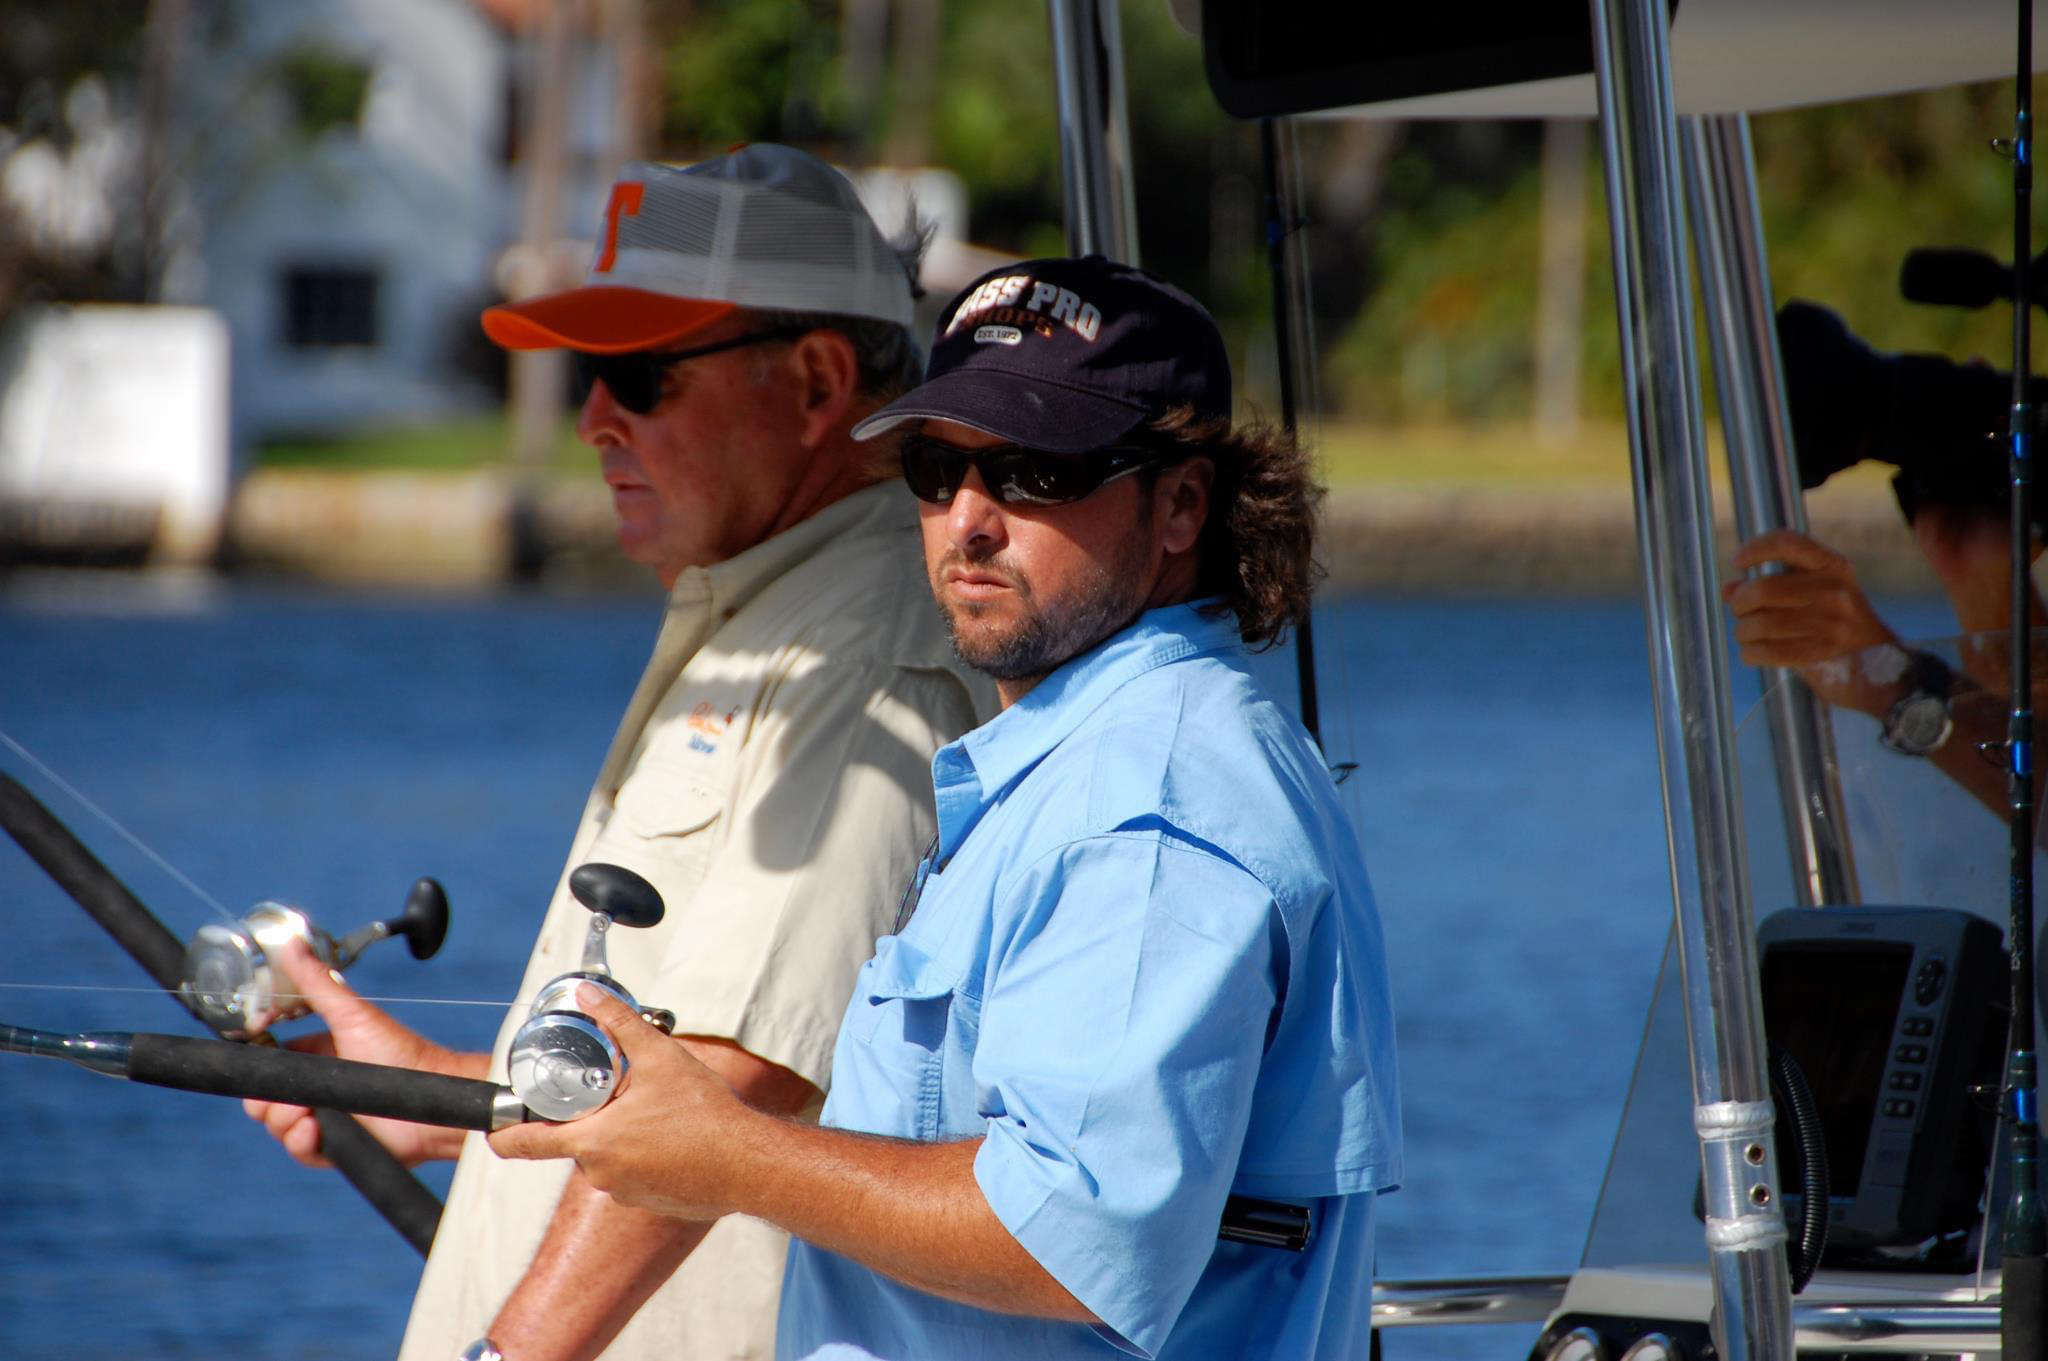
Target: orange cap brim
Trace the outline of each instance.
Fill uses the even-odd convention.
[[[511,350],[566,348],[597,354],[623,353],[662,347],[682,339],[737,309],[731,302],[686,299],[629,287],[584,286],[486,309],[480,318],[487,336],[498,345]]]

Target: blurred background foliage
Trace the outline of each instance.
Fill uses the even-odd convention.
[[[947,167],[967,183],[975,243],[1028,255],[1061,250],[1060,176],[1048,29],[1041,4],[1010,0],[645,0],[645,25],[658,78],[657,155],[686,161],[744,140],[789,140],[849,165],[920,162]],[[1325,405],[1338,418],[1376,424],[1510,422],[1528,418],[1535,370],[1542,129],[1537,123],[1310,123],[1302,124]],[[1972,246],[2003,257],[2010,252],[2010,164],[1987,145],[2011,128],[2010,82],[1760,115],[1752,119],[1777,297],[1823,301],[1877,348],[2003,357],[2010,345],[2008,313],[1918,307],[1900,300],[1895,281],[1903,252],[1920,244]],[[1233,339],[1255,391],[1271,367],[1258,132],[1224,117],[1206,88],[1198,42],[1176,26],[1163,0],[1126,0],[1122,13],[1143,262],[1207,300]],[[0,0],[0,147],[60,129],[62,99],[80,75],[97,71],[133,107],[148,4],[141,0]],[[1580,408],[1597,419],[1619,410],[1620,386],[1597,145],[1587,127]],[[304,50],[283,74],[308,121],[346,120],[362,101],[361,70]],[[73,267],[25,296],[119,297],[134,271]]]
[[[1530,412],[1537,310],[1541,126],[1532,122],[1379,124],[1370,134],[1337,123],[1305,122],[1299,133],[1308,169],[1325,403],[1334,415],[1377,423],[1519,421]],[[2011,128],[2013,85],[2003,82],[1754,116],[1752,123],[1776,295],[1824,302],[1877,348],[1988,356],[2003,366],[2010,345],[2009,312],[1918,307],[1899,298],[1896,273],[1905,250],[1930,243],[2010,254],[2011,164],[1988,145]],[[1198,42],[1177,28],[1161,0],[1126,0],[1122,12],[1143,261],[1189,287],[1218,313],[1256,374],[1269,325],[1257,132],[1224,117],[1205,85]],[[808,141],[855,163],[875,158],[904,114],[884,97],[869,108],[848,95],[841,6],[829,0],[670,0],[652,24],[665,46],[662,134],[666,153],[686,157],[752,137]],[[1057,136],[1046,21],[1040,6],[1015,0],[939,0],[941,54],[932,77],[928,158],[967,180],[977,243],[1033,255],[1061,249]],[[1598,147],[1588,123],[1581,396],[1588,413],[1619,411],[1620,377]]]

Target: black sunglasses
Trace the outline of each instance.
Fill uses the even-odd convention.
[[[921,500],[942,505],[951,502],[969,466],[976,471],[988,492],[999,504],[1060,505],[1082,500],[1110,481],[1177,457],[1169,451],[1130,445],[1112,445],[1084,453],[1058,454],[1009,444],[966,450],[920,434],[911,434],[901,441],[903,475],[911,491]]]
[[[602,381],[613,399],[621,408],[638,415],[649,415],[661,401],[663,376],[669,368],[682,361],[747,346],[804,335],[804,328],[780,327],[750,332],[719,342],[679,351],[637,351],[620,354],[574,352],[575,402],[581,407],[595,382]]]

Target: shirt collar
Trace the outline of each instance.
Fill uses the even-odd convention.
[[[771,582],[816,554],[828,541],[876,526],[899,527],[902,519],[898,503],[910,494],[898,478],[858,489],[783,531],[717,564],[685,568],[670,591],[671,608],[715,608],[729,618]]]
[[[1144,673],[1186,658],[1242,647],[1235,620],[1227,611],[1213,616],[1202,613],[1218,603],[1213,598],[1147,610],[1132,625],[1060,666],[999,715],[936,752],[933,762],[935,795],[940,826],[939,858],[950,857],[992,799],[1067,738],[1118,689]]]

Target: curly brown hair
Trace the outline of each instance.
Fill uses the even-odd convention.
[[[1306,617],[1313,589],[1325,573],[1314,557],[1316,523],[1325,488],[1315,480],[1310,457],[1289,435],[1260,419],[1235,424],[1226,417],[1199,417],[1191,406],[1181,405],[1150,423],[1150,432],[1188,458],[1207,457],[1215,467],[1209,514],[1198,547],[1198,591],[1223,598],[1222,607],[1235,615],[1243,641],[1259,651],[1281,642],[1288,627]]]

